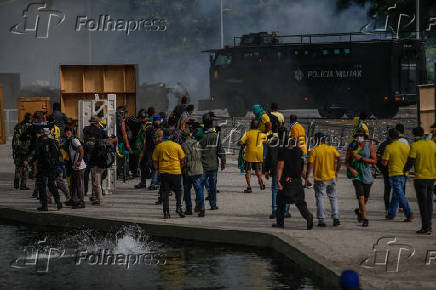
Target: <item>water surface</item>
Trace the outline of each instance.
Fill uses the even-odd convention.
[[[0,223],[0,230],[0,283],[3,289],[158,289],[316,289],[315,282],[293,262],[269,251],[243,247],[236,247],[220,244],[198,243],[167,239],[152,239],[140,229],[135,227],[124,228],[115,233],[106,234],[89,230],[64,231],[53,228],[45,228],[23,225]]]

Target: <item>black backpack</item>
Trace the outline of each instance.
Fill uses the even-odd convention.
[[[50,169],[54,169],[62,164],[63,158],[62,160],[62,155],[58,146],[55,140],[51,139],[46,139],[45,141],[44,139],[42,154],[41,159],[44,166],[42,166]]]
[[[92,162],[93,160],[92,156],[94,152],[96,140],[94,137],[88,137],[84,143],[84,158],[85,162],[87,165],[92,167],[93,166]]]
[[[112,166],[112,165],[115,161],[115,154],[113,148],[113,144],[109,141],[105,139],[96,139],[95,142],[94,150],[93,150],[91,159],[93,164],[97,166],[99,168],[108,168]]]
[[[268,116],[272,125],[272,132],[275,133],[279,133],[280,125],[280,123],[277,117],[277,116],[274,115],[270,112],[268,112]]]

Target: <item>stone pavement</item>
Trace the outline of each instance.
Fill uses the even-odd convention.
[[[157,198],[157,191],[132,189],[137,180],[119,184],[116,194],[106,196],[102,207],[94,207],[87,202],[86,208],[74,210],[66,207],[57,213],[52,204],[49,213],[64,215],[116,220],[131,222],[178,226],[182,228],[189,226],[201,228],[259,232],[281,236],[283,240],[299,245],[311,259],[317,260],[337,274],[343,269],[353,268],[360,273],[364,288],[395,289],[425,289],[436,288],[436,243],[435,234],[428,236],[418,236],[414,232],[420,228],[419,212],[412,181],[407,183],[407,196],[416,218],[412,223],[404,223],[402,213],[393,221],[385,220],[383,200],[383,181],[379,177],[373,186],[368,206],[369,228],[363,228],[357,221],[353,211],[357,205],[351,181],[347,180],[343,171],[336,185],[342,224],[338,227],[332,227],[332,221],[327,219],[327,228],[318,228],[316,218],[314,230],[310,231],[305,230],[305,223],[295,206],[291,207],[292,218],[286,219],[284,230],[270,228],[273,221],[267,218],[271,211],[271,200],[270,181],[266,181],[267,189],[261,192],[257,186],[253,186],[254,192],[250,194],[242,193],[245,186],[244,176],[240,174],[235,161],[230,161],[228,168],[218,174],[218,201],[219,211],[206,211],[206,217],[189,216],[183,219],[176,217],[174,196],[170,200],[172,219],[162,220],[162,208],[153,204]],[[6,207],[30,211],[42,216],[47,213],[35,213],[38,202],[30,197],[32,192],[13,190],[13,164],[10,154],[10,145],[1,145],[0,150],[0,207]],[[316,216],[313,190],[306,190],[306,198],[310,211]],[[325,196],[326,214],[330,214],[328,200]],[[374,252],[377,252],[377,266],[374,262]],[[430,265],[426,265],[426,260],[430,260]],[[33,180],[28,183],[33,186]],[[322,273],[312,273],[317,276]]]

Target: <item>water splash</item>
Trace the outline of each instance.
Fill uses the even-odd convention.
[[[77,251],[98,252],[101,250],[106,250],[115,254],[135,254],[156,252],[159,247],[158,243],[152,241],[150,237],[142,228],[137,225],[122,226],[118,231],[110,233],[104,233],[90,229],[74,230],[55,234],[49,233],[38,239],[33,241],[30,245],[40,250],[41,253],[47,252],[51,248],[61,249],[66,251],[64,257],[73,257]]]

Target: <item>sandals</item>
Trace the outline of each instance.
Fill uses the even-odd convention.
[[[259,181],[260,190],[265,190],[266,187],[262,179]]]

